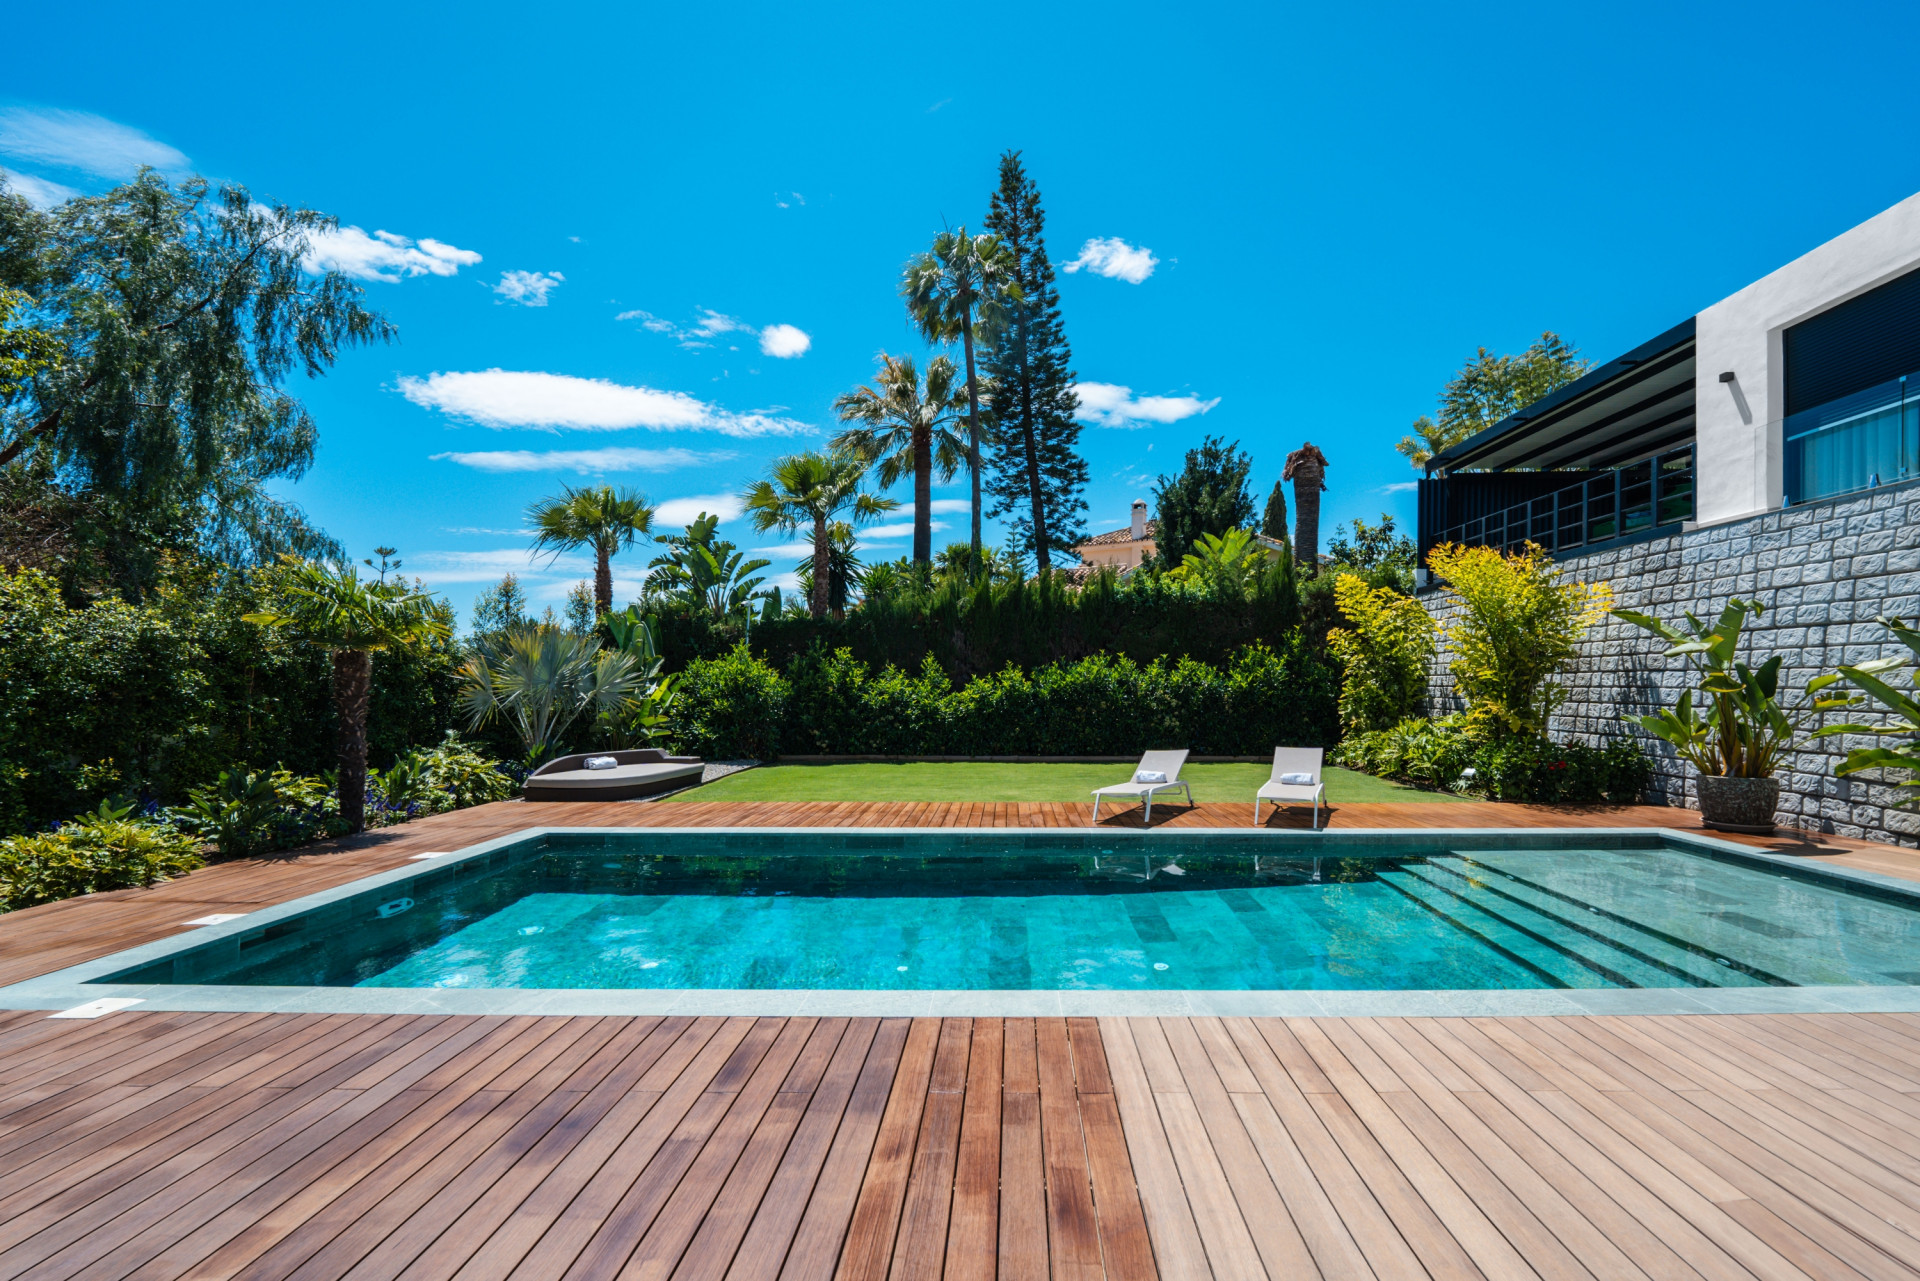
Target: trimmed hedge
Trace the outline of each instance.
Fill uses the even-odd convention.
[[[956,683],[999,673],[1010,665],[1028,671],[1102,654],[1122,655],[1138,663],[1183,657],[1223,667],[1246,645],[1291,637],[1305,624],[1316,639],[1325,632],[1325,620],[1316,628],[1291,575],[1275,571],[1261,577],[1244,599],[1218,598],[1200,587],[1140,573],[1121,581],[1097,577],[1080,591],[1053,580],[1032,579],[1020,584],[944,584],[928,592],[859,605],[840,620],[788,616],[715,626],[707,616],[670,610],[658,619],[660,647],[672,671],[698,660],[718,658],[745,639],[754,653],[784,672],[815,648],[845,649],[877,671],[890,666],[919,673],[930,655]]]
[[[739,647],[720,659],[691,662],[680,677],[679,695],[669,715],[668,734],[682,749],[711,759],[806,754],[968,755],[1132,755],[1153,747],[1184,746],[1196,754],[1264,754],[1277,744],[1330,745],[1337,736],[1338,669],[1297,639],[1276,650],[1260,643],[1244,646],[1219,668],[1187,658],[1140,665],[1124,655],[1104,654],[1027,671],[1011,666],[956,688],[931,654],[912,673],[888,664],[876,672],[847,649],[817,645],[794,662],[785,677]]]
[[[1545,738],[1521,735],[1483,738],[1463,715],[1433,720],[1411,717],[1387,729],[1348,736],[1333,755],[1336,764],[1423,787],[1478,792],[1501,802],[1639,804],[1650,780],[1651,765],[1638,743],[1628,737],[1614,738],[1600,748],[1577,742],[1555,743]]]

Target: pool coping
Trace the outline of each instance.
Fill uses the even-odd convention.
[[[532,838],[572,834],[724,835],[925,834],[1008,837],[1030,831],[1018,828],[651,827],[644,829],[534,825],[469,847],[413,859],[410,864],[0,988],[0,1009],[65,1009],[105,998],[126,998],[149,1010],[292,1013],[603,1016],[696,1014],[709,1015],[1038,1017],[1167,1016],[1399,1017],[1920,1012],[1920,986],[1886,985],[1722,988],[1394,990],[1327,991],[1194,989],[1141,992],[1105,990],[623,989],[446,989],[103,983],[96,980],[226,936],[240,934],[375,889],[406,882],[435,867],[477,858]],[[1875,888],[1920,903],[1920,884],[1860,869],[1823,865],[1690,832],[1659,828],[1359,828],[1317,833],[1232,828],[1132,830],[1049,828],[1049,837],[1204,840],[1256,836],[1297,847],[1553,837],[1559,840],[1649,838]]]

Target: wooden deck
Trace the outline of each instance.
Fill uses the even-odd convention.
[[[141,1012],[136,1009],[85,1022],[0,1012],[0,1278],[288,1277],[889,1279],[1162,1278],[1920,1278],[1920,1015],[1447,1019],[1132,1019],[494,1018]],[[813,805],[498,805],[447,815],[298,856],[220,864],[168,885],[91,897],[0,917],[0,981],[9,982],[177,931],[207,912],[246,911],[530,825],[1084,825],[1086,806]],[[1564,811],[1457,804],[1341,806],[1340,826],[1687,826],[1695,815],[1653,808]],[[1920,876],[1920,856],[1890,847],[1775,842],[1820,860]],[[1242,826],[1246,806],[1167,807],[1171,825]]]
[[[1084,1278],[1917,1278],[1920,1231],[1920,1019],[1908,1016],[1455,1020],[475,1018],[131,1012],[89,1023],[0,1014],[0,1277],[700,1278],[741,1281]]]

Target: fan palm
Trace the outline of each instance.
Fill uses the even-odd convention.
[[[964,391],[955,386],[957,371],[951,359],[938,355],[928,363],[924,391],[913,359],[898,358],[882,352],[882,367],[872,385],[838,396],[833,407],[843,422],[854,424],[833,439],[831,447],[855,453],[871,463],[877,462],[880,487],[891,488],[902,476],[911,473],[914,483],[913,560],[924,565],[931,562],[931,486],[936,469],[942,481],[949,480],[967,456],[967,444],[952,428],[968,405]]]
[[[853,528],[845,522],[835,521],[829,527],[830,553],[827,598],[828,610],[836,620],[843,618],[853,590],[861,584],[863,564],[858,557]],[[796,565],[798,586],[811,600],[814,575],[813,561],[810,557]]]
[[[447,608],[433,597],[408,586],[403,580],[363,582],[350,564],[325,565],[285,554],[278,581],[279,607],[242,616],[252,624],[285,629],[301,641],[331,650],[337,720],[338,809],[350,832],[363,831],[367,768],[367,731],[372,651],[411,649],[444,639],[452,632]]]
[[[610,559],[620,548],[632,546],[639,536],[650,532],[654,511],[639,492],[603,485],[576,489],[566,485],[559,496],[543,499],[530,506],[527,514],[536,535],[532,550],[557,556],[565,551],[591,546],[596,558],[594,592],[597,612],[602,615],[612,612],[613,594]]]
[[[981,545],[982,499],[980,393],[976,364],[976,332],[990,339],[1007,321],[1006,305],[1023,297],[1016,279],[1017,261],[1012,250],[993,235],[970,236],[964,227],[937,235],[930,250],[911,259],[904,269],[900,291],[913,321],[928,342],[947,343],[959,338],[963,344],[967,382],[968,428],[967,462],[971,486],[971,544],[977,562]]]
[[[598,638],[549,625],[533,624],[513,627],[488,639],[463,665],[461,701],[475,730],[497,717],[508,720],[523,746],[529,768],[547,755],[580,715],[591,707],[601,714],[616,714],[646,688],[649,679],[636,649],[601,648]]]
[[[781,458],[774,463],[771,478],[758,481],[742,498],[757,532],[777,530],[791,535],[805,529],[811,534],[814,568],[809,610],[816,620],[827,614],[832,549],[829,526],[845,514],[854,523],[862,523],[897,508],[897,501],[861,491],[866,464],[859,456],[845,451],[813,451]]]

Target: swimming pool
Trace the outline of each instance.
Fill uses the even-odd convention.
[[[184,987],[421,992],[1084,993],[1347,992],[1906,987],[1920,985],[1920,899],[1898,887],[1707,842],[1648,832],[1282,834],[1214,832],[674,831],[542,830],[441,858],[97,964],[85,982],[178,992]]]

